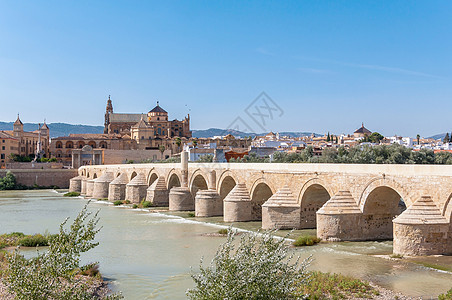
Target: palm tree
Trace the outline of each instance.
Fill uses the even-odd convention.
[[[180,138],[181,137],[177,137],[175,141],[175,142],[178,147],[178,150],[179,152],[180,148],[182,142]]]
[[[159,148],[160,153],[161,151],[161,160],[163,160],[163,154],[165,150],[165,146],[164,145],[160,145]]]

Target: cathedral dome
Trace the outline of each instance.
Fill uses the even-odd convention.
[[[157,106],[155,107],[150,111],[148,112],[151,113],[162,113],[167,114],[167,111],[166,111],[162,108],[159,106],[159,102],[157,102]]]

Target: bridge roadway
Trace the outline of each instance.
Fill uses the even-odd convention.
[[[242,163],[187,163],[187,156],[183,154],[181,163],[171,164],[163,163],[84,166],[78,169],[78,176],[70,180],[70,191],[80,191],[84,196],[101,199],[107,198],[111,201],[126,200],[136,204],[145,199],[158,206],[169,206],[170,210],[194,210],[197,216],[224,216],[224,221],[235,222],[262,220],[262,228],[299,229],[316,228],[318,237],[328,241],[357,241],[393,239],[394,253],[406,255],[423,255],[452,254],[452,166],[444,165],[312,164]]]

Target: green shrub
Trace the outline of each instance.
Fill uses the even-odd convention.
[[[219,247],[209,266],[204,267],[201,259],[200,272],[191,275],[195,283],[195,288],[188,290],[186,295],[191,299],[297,299],[302,298],[296,284],[307,283],[306,269],[310,260],[305,260],[300,264],[298,259],[294,260],[288,245],[284,239],[275,239],[272,232],[265,232],[261,235],[257,233],[242,233],[239,244],[235,242],[235,233],[229,229],[227,241]]]
[[[154,203],[152,203],[149,201],[144,201],[141,203],[141,207],[143,208],[147,208],[155,206],[152,204]]]
[[[339,274],[324,273],[316,271],[309,273],[309,282],[300,284],[299,286],[300,290],[303,294],[309,294],[309,299],[343,299],[366,298],[373,298],[374,295],[379,295],[379,292],[371,286],[368,282]]]
[[[119,200],[117,200],[112,203],[116,206],[124,204],[123,203],[123,201]]]
[[[442,294],[438,296],[438,300],[452,300],[452,287],[446,294]]]
[[[6,242],[2,241],[0,241],[0,249],[2,249],[8,246],[8,244]]]
[[[196,216],[194,212],[189,212],[188,214],[188,218],[189,216],[191,218]]]
[[[228,234],[228,229],[225,228],[223,229],[218,230],[218,233],[224,235]]]
[[[68,192],[66,193],[62,196],[69,197],[75,197],[80,196],[80,193],[78,192]]]
[[[138,205],[137,204],[133,204],[132,208],[134,209],[138,208]]]
[[[87,211],[87,204],[74,220],[67,231],[66,227],[68,218],[60,225],[59,233],[51,238],[50,244],[48,250],[30,258],[26,258],[17,250],[6,256],[8,266],[8,270],[5,282],[12,293],[14,293],[17,299],[52,299],[56,300],[77,299],[94,299],[89,281],[81,281],[76,271],[84,268],[80,264],[80,255],[99,245],[94,240],[96,235],[100,229],[96,228],[98,223],[98,217],[96,212],[91,218],[91,213]],[[119,299],[121,295],[112,295],[107,299]]]
[[[96,263],[91,263],[93,264],[89,264],[80,268],[80,275],[88,276],[91,277],[95,277],[100,276],[99,265]]]
[[[126,200],[122,203],[126,204],[130,204],[131,202],[128,200]]]
[[[321,240],[318,238],[314,236],[299,236],[293,243],[293,245],[297,247],[304,246],[311,246],[316,244],[320,242]]]
[[[19,240],[19,245],[25,247],[32,247],[47,246],[49,245],[48,240],[46,237],[40,234],[35,234],[37,235],[27,236]]]
[[[14,175],[14,174],[9,171],[8,171],[4,177],[0,177],[0,190],[14,190],[16,187],[16,179]]]

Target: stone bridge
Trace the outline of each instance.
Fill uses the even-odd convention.
[[[170,210],[194,210],[197,217],[222,216],[226,222],[262,221],[262,228],[297,229],[317,228],[317,236],[326,241],[357,241],[394,239],[394,253],[408,255],[452,254],[452,166],[440,165],[376,165],[343,164],[211,163],[188,163],[183,152],[182,163],[172,164],[163,163],[85,166],[78,170],[79,175],[71,180],[70,191],[78,191],[87,197],[111,200],[128,200],[132,203],[138,203],[144,200],[152,202],[156,206],[168,206]]]

